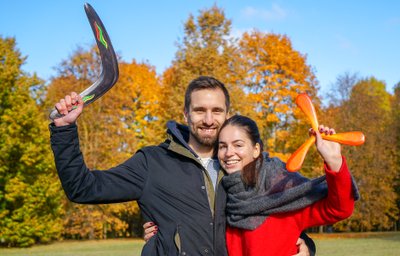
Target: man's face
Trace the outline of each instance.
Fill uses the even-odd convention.
[[[185,113],[185,119],[189,127],[191,136],[190,140],[195,140],[189,142],[198,144],[202,146],[212,147],[215,143],[218,137],[219,130],[227,117],[227,112],[224,93],[219,89],[204,89],[202,90],[197,90],[192,92],[191,97],[191,102],[189,108]]]

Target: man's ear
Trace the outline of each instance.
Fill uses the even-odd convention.
[[[183,115],[184,113],[184,119],[187,124],[188,122],[188,114],[186,110],[185,109]]]

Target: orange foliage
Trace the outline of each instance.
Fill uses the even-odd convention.
[[[287,36],[275,34],[267,34],[257,31],[244,34],[240,41],[241,51],[241,62],[246,72],[245,82],[246,91],[255,111],[252,117],[257,121],[264,139],[268,140],[268,150],[272,153],[287,153],[286,136],[279,135],[284,131],[288,131],[290,125],[293,121],[294,115],[299,113],[295,104],[294,104],[297,94],[301,92],[307,92],[311,95],[316,95],[317,83],[310,67],[306,63],[306,57],[293,49],[290,40]]]
[[[147,145],[159,143],[163,128],[160,124],[160,102],[161,88],[153,67],[147,64],[139,64],[134,61],[130,63],[120,63],[120,78],[114,87],[102,97],[95,102],[85,108],[78,122],[81,149],[85,158],[86,163],[90,169],[108,169],[126,160],[140,148]],[[66,204],[65,232],[67,236],[97,238],[104,238],[109,233],[115,236],[125,235],[128,227],[127,221],[131,215],[137,215],[139,211],[136,202],[127,204],[88,206],[79,206],[75,204]],[[46,105],[50,107],[61,98],[72,91],[81,92],[96,79],[96,70],[92,70],[95,66],[98,57],[93,48],[90,53],[84,52],[77,52],[69,62],[64,62],[60,70],[60,76],[53,79],[48,89]]]

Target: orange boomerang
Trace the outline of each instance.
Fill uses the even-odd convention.
[[[315,136],[313,136],[308,139],[291,155],[286,164],[287,170],[292,172],[297,171],[301,168],[306,155],[311,145],[315,143]],[[365,137],[363,133],[358,131],[354,131],[350,132],[339,133],[330,135],[321,134],[322,138],[326,140],[337,142],[343,144],[356,146],[361,145],[365,142]],[[296,103],[307,116],[311,122],[312,127],[314,131],[318,131],[318,121],[315,109],[313,105],[309,96],[305,93],[300,93],[296,99]]]

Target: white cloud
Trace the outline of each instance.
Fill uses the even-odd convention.
[[[257,8],[249,6],[242,10],[242,14],[245,18],[254,19],[261,19],[267,21],[276,21],[285,19],[287,17],[288,13],[287,11],[277,4],[272,4],[272,6],[270,10]]]

